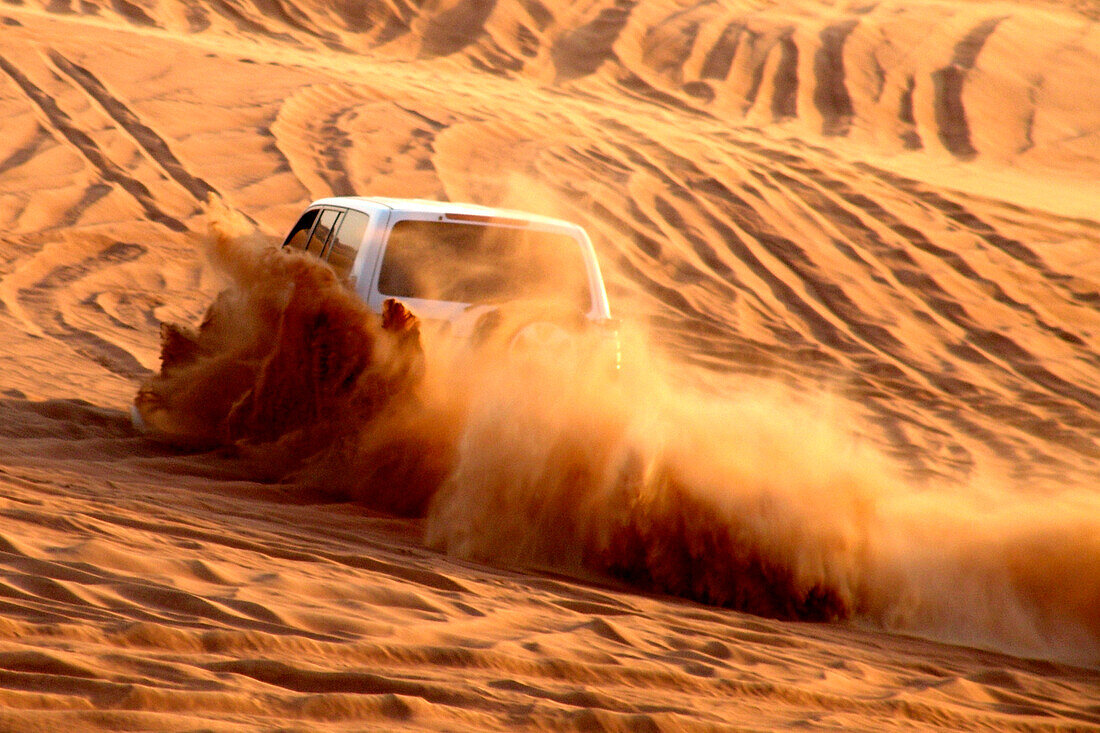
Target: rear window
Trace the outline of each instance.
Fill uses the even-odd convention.
[[[388,240],[377,287],[383,295],[479,304],[528,299],[553,301],[587,311],[592,305],[585,260],[579,242],[569,235],[530,229],[435,221],[403,220],[395,224]]]

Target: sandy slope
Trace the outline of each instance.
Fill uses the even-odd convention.
[[[1083,729],[1100,725],[1100,561],[1096,485],[1100,470],[1100,36],[1094,5],[923,2],[494,2],[55,2],[0,5],[0,651],[0,727],[13,730],[468,729],[699,730],[778,727]],[[228,454],[177,455],[132,435],[125,412],[139,381],[158,367],[158,322],[197,320],[218,287],[199,259],[204,200],[213,192],[272,234],[285,230],[305,201],[332,192],[444,197],[535,208],[581,220],[596,237],[617,312],[644,321],[674,358],[706,367],[717,383],[782,381],[807,399],[843,402],[847,429],[896,460],[916,492],[948,482],[960,493],[978,492],[1015,538],[1046,532],[1063,540],[1046,555],[975,561],[987,578],[1018,573],[1045,624],[1086,629],[1075,643],[1025,646],[1020,657],[965,646],[1020,649],[964,597],[950,623],[859,617],[846,625],[785,623],[638,593],[610,582],[502,570],[424,549],[422,522],[382,517],[350,504],[306,504],[292,487],[264,483]],[[963,643],[955,647],[885,632],[882,625]]]

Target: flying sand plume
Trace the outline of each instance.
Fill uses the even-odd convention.
[[[1069,491],[1038,500],[997,488],[918,489],[906,484],[883,458],[779,391],[718,398],[653,372],[630,370],[616,378],[574,362],[533,358],[512,365],[495,351],[454,350],[430,340],[425,353],[417,318],[395,302],[375,316],[319,261],[265,247],[224,216],[215,220],[208,248],[211,261],[229,280],[197,330],[165,325],[161,372],[142,386],[135,403],[152,431],[173,442],[236,445],[246,454],[264,456],[268,471],[322,498],[357,501],[381,511],[426,516],[428,544],[453,555],[504,564],[604,573],[651,590],[782,619],[828,620],[849,618],[947,640],[1088,662],[1100,661],[1100,504],[1093,493]]]
[[[149,431],[164,441],[184,445],[246,444],[256,446],[279,443],[270,456],[291,455],[287,467],[317,453],[315,446],[331,445],[351,425],[374,423],[384,414],[399,413],[405,401],[412,399],[424,372],[417,320],[395,300],[388,303],[381,318],[346,293],[333,272],[310,261],[305,256],[277,251],[239,234],[248,230],[246,222],[228,212],[213,220],[206,252],[212,264],[232,282],[213,302],[197,330],[169,323],[162,326],[162,371],[143,384],[134,403]]]

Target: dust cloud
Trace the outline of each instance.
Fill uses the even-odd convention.
[[[532,351],[516,354],[492,340],[475,349],[421,329],[416,317],[394,302],[381,317],[370,312],[323,264],[272,249],[225,215],[215,221],[208,249],[211,261],[227,280],[200,327],[165,326],[161,372],[143,385],[134,403],[151,432],[167,442],[233,446],[270,476],[291,482],[317,500],[353,500],[382,511],[425,517],[427,544],[454,556],[513,566],[612,576],[644,589],[781,619],[842,620],[1016,653],[1090,663],[1100,660],[1100,501],[1094,492],[1071,489],[1039,497],[995,485],[916,487],[905,481],[887,459],[854,437],[840,406],[824,397],[818,405],[774,387],[704,389],[629,332],[623,370],[593,366],[598,360]]]
[[[162,325],[162,370],[142,385],[133,403],[150,435],[164,442],[187,447],[236,446],[266,477],[291,480],[328,498],[364,499],[369,487],[371,503],[385,510],[405,514],[422,512],[429,493],[412,491],[414,484],[426,487],[437,485],[422,449],[429,431],[419,427],[425,413],[415,407],[425,367],[417,319],[394,300],[379,317],[350,295],[331,270],[302,254],[275,250],[234,213],[222,209],[215,214],[206,246],[207,259],[226,282],[197,329],[173,324]],[[404,434],[414,435],[421,454],[416,457],[402,444]],[[354,486],[345,467],[352,456],[358,457]]]

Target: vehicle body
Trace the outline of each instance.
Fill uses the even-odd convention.
[[[574,223],[525,212],[459,203],[379,197],[333,197],[313,201],[291,229],[282,246],[307,252],[324,260],[378,314],[387,299],[397,299],[426,324],[444,324],[453,335],[473,335],[486,314],[519,302],[553,303],[556,317],[532,318],[539,339],[547,340],[547,320],[561,330],[567,329],[560,314],[571,313],[583,328],[594,327],[611,334],[615,329],[595,252],[585,230]]]

